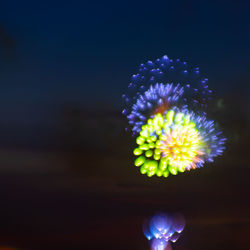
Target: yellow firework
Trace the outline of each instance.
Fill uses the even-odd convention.
[[[176,168],[180,171],[184,171],[185,169],[196,168],[196,163],[202,160],[198,157],[203,154],[200,149],[202,142],[201,138],[199,134],[199,131],[192,126],[178,124],[166,129],[164,134],[160,136],[160,143],[159,147],[162,153],[162,157],[166,158],[170,166]]]
[[[149,177],[154,175],[167,177],[171,173],[175,175],[179,172],[183,172],[192,168],[196,168],[196,164],[200,164],[203,160],[200,156],[203,155],[204,144],[199,132],[194,122],[190,121],[190,117],[180,112],[176,114],[172,109],[164,115],[159,113],[153,118],[148,120],[146,125],[142,126],[141,132],[136,141],[138,146],[133,153],[139,157],[135,161],[136,166],[140,167],[141,173],[143,174],[147,173]]]

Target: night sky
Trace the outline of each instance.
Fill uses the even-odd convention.
[[[140,229],[144,218],[158,211],[181,211],[187,219],[186,232],[173,249],[250,249],[249,159],[248,154],[249,129],[250,35],[250,2],[245,0],[174,1],[23,1],[12,0],[1,2],[0,14],[0,191],[3,203],[0,210],[0,246],[8,246],[19,250],[36,249],[150,249]],[[133,165],[131,154],[133,139],[123,131],[126,124],[121,115],[121,96],[126,90],[132,74],[136,73],[140,63],[158,58],[165,54],[174,59],[178,58],[200,68],[201,74],[207,77],[214,92],[214,100],[211,104],[209,112],[213,118],[218,120],[228,140],[226,153],[215,163],[206,168],[164,180],[150,179],[140,175]]]

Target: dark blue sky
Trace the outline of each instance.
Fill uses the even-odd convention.
[[[3,115],[1,119],[6,125],[18,123],[22,124],[45,121],[55,110],[65,103],[74,102],[88,106],[95,106],[100,102],[107,102],[119,107],[120,96],[126,88],[132,74],[136,72],[138,64],[150,59],[155,59],[165,54],[172,58],[180,58],[194,65],[200,66],[202,72],[209,78],[211,87],[220,95],[236,91],[245,94],[250,78],[249,70],[250,46],[250,12],[249,1],[235,0],[185,1],[187,0],[171,1],[35,1],[21,1],[13,0],[2,2],[0,12],[0,78],[1,87],[0,96],[0,104]]]

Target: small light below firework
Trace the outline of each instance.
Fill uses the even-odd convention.
[[[154,250],[166,250],[166,249],[170,250],[171,246],[170,242],[176,242],[180,236],[180,234],[183,230],[185,225],[185,220],[183,216],[178,214],[178,215],[171,216],[166,214],[161,213],[154,216],[149,220],[145,221],[143,225],[143,230],[144,234],[149,241],[150,239],[151,245],[151,249]]]

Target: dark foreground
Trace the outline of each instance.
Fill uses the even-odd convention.
[[[250,249],[250,237],[249,170],[245,166],[239,164],[236,171],[230,155],[225,155],[225,159],[205,168],[165,179],[154,178],[150,179],[139,174],[138,170],[129,165],[125,156],[114,154],[105,155],[99,154],[98,157],[92,157],[87,166],[82,165],[82,169],[67,169],[67,167],[55,168],[51,164],[60,165],[55,159],[60,159],[60,155],[52,161],[49,157],[43,157],[48,162],[35,167],[30,163],[28,168],[17,163],[15,169],[3,168],[0,178],[0,193],[1,197],[0,218],[0,246],[8,246],[15,249],[143,249],[150,249],[140,227],[145,217],[150,216],[159,211],[170,212],[180,212],[186,217],[186,227],[179,241],[173,245],[173,249],[207,250],[216,249]]]

